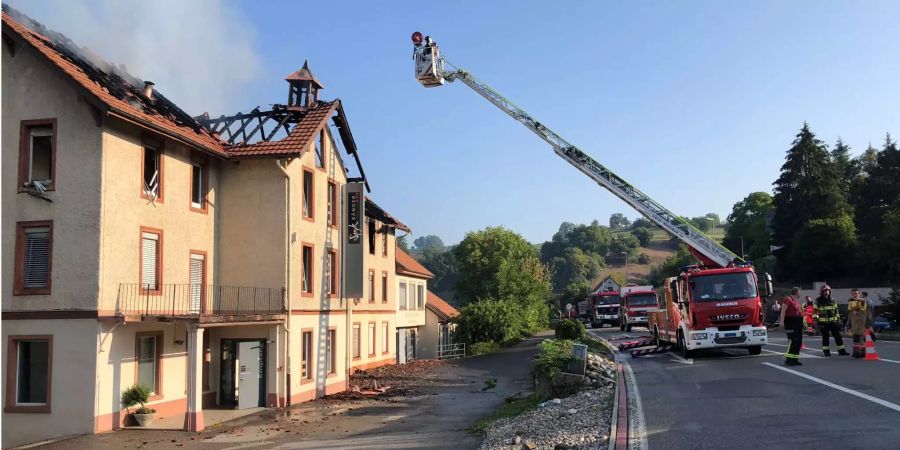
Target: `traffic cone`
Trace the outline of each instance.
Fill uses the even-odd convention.
[[[875,348],[874,342],[871,337],[870,330],[866,328],[865,333],[866,340],[865,343],[865,360],[870,361],[875,361],[879,359],[878,355]]]

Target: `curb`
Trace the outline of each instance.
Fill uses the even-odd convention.
[[[616,388],[614,396],[614,401],[610,419],[610,429],[608,443],[608,450],[616,450],[617,448],[623,450],[628,448],[628,425],[626,388],[624,384],[624,372],[622,364],[619,360],[620,354],[618,347],[612,344],[607,340],[599,336],[593,335],[598,339],[602,341],[613,353],[613,357],[617,367],[617,375]]]

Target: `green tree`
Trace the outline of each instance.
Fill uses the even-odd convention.
[[[805,123],[787,153],[786,160],[775,183],[773,202],[775,213],[772,223],[775,241],[784,248],[777,253],[779,261],[786,263],[782,267],[789,272],[795,269],[786,262],[797,259],[789,257],[792,253],[810,251],[808,248],[794,248],[795,235],[810,221],[839,218],[849,212],[849,208],[844,191],[836,180],[838,176],[826,147],[810,129],[809,124]],[[803,270],[813,270],[807,267]]]
[[[867,166],[866,175],[861,179],[859,189],[855,189],[856,222],[862,243],[863,251],[870,273],[880,275],[894,270],[892,261],[895,255],[890,253],[897,241],[891,242],[889,236],[893,236],[894,212],[895,205],[900,197],[900,150],[895,142],[887,135],[883,149],[875,154],[875,162]]]
[[[719,215],[715,213],[709,213],[704,216],[704,217],[708,219],[708,221],[713,225],[711,226],[716,226],[716,227],[721,225],[721,219]]]
[[[843,142],[839,137],[835,146],[831,153],[831,160],[837,175],[836,181],[841,187],[845,196],[849,198],[852,183],[860,176],[860,170],[858,162],[851,157],[850,152],[850,147]]]
[[[648,228],[652,229],[657,227],[655,224],[649,220],[643,217],[639,217],[631,223],[631,229],[642,228]]]
[[[900,286],[900,196],[892,204],[885,213],[883,217],[883,224],[878,241],[878,251],[876,254],[881,257],[882,262],[887,266],[888,274],[888,278],[894,286]]]
[[[456,293],[463,303],[483,298],[501,298],[506,296],[507,292],[501,292],[502,274],[514,267],[524,268],[526,263],[539,262],[532,246],[521,235],[501,227],[489,227],[481,231],[468,233],[461,243],[453,249],[453,255],[459,269],[460,277],[456,285]]]
[[[443,252],[445,248],[444,244],[440,237],[433,235],[426,235],[415,239],[414,241],[415,251],[419,253],[424,253],[427,251],[431,251],[437,253]]]
[[[712,227],[711,222],[706,216],[695,217],[690,219],[690,223],[695,227],[701,231],[705,233],[709,231]]]
[[[687,265],[697,264],[697,259],[688,251],[687,247],[681,244],[675,254],[666,258],[663,263],[652,268],[648,276],[648,280],[651,285],[658,287],[664,283],[665,278],[678,275],[680,268]]]
[[[809,220],[796,234],[789,254],[791,266],[795,268],[793,273],[802,279],[808,280],[815,279],[822,279],[841,274],[848,268],[856,251],[856,231],[851,214],[844,214],[839,217]]]
[[[652,230],[648,228],[636,228],[631,231],[635,238],[637,238],[641,246],[647,247],[652,239],[654,234]]]
[[[577,303],[586,299],[590,292],[591,288],[590,284],[586,281],[572,282],[564,289],[560,300],[561,305],[569,304],[573,304],[573,308],[577,307]]]
[[[401,237],[396,238],[396,246],[402,250],[407,253],[410,251],[405,236],[401,236]]]
[[[421,261],[422,265],[435,275],[428,283],[429,287],[432,291],[440,292],[452,290],[459,278],[459,274],[453,254],[449,251],[440,253],[433,253],[430,251],[425,253]]]
[[[740,255],[742,248],[747,257],[753,260],[764,257],[770,253],[770,241],[769,232],[766,227],[767,219],[773,207],[771,195],[765,192],[754,192],[735,204],[727,219],[727,225],[723,245],[736,253]]]
[[[610,216],[609,223],[611,229],[623,229],[627,228],[630,224],[629,220],[621,213],[615,213]]]
[[[638,239],[629,233],[623,233],[618,235],[614,238],[610,247],[610,255],[614,258],[620,258],[622,253],[626,253],[629,258],[634,255],[639,245]]]

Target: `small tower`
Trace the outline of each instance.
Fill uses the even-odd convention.
[[[309,70],[307,61],[305,61],[303,67],[299,70],[287,76],[285,79],[289,84],[289,90],[288,107],[292,107],[304,109],[315,106],[318,98],[318,90],[325,88],[316,78],[313,73]]]

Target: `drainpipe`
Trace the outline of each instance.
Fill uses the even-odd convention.
[[[285,170],[281,160],[275,160],[276,165],[283,174],[285,178],[286,203],[285,208],[286,236],[286,262],[285,279],[286,293],[284,297],[286,314],[286,318],[284,323],[285,333],[284,358],[286,367],[285,372],[285,397],[286,407],[290,407],[291,403],[291,374],[290,351],[290,339],[291,301],[291,285],[290,281],[291,269],[291,251],[292,247],[291,236],[291,194],[291,183],[290,174]]]

